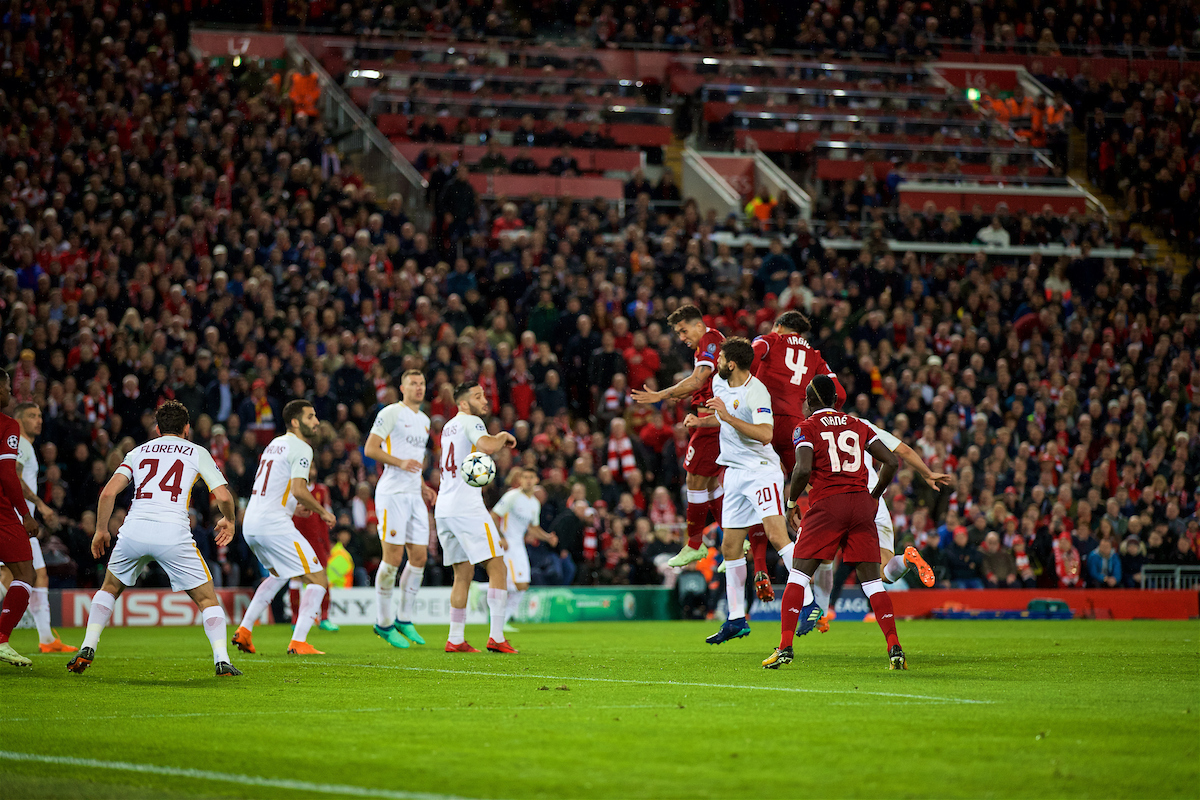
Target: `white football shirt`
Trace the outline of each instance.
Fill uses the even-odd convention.
[[[486,426],[479,417],[460,412],[446,423],[441,434],[441,478],[435,508],[435,517],[449,517],[487,515],[487,510],[482,498],[482,489],[468,485],[461,474],[461,465],[467,456],[476,450],[475,444],[483,436],[487,435]]]
[[[383,448],[385,452],[398,458],[415,460],[423,464],[429,439],[430,423],[428,416],[419,410],[415,412],[403,403],[398,402],[387,406],[380,411],[373,424],[370,432],[383,439]],[[407,471],[391,465],[386,465],[376,487],[376,496],[391,494],[419,494],[422,486],[421,474]]]
[[[290,432],[286,435],[273,439],[263,452],[255,476],[250,499],[245,512],[244,522],[257,523],[274,519],[291,519],[298,503],[290,489],[292,478],[302,478],[307,484],[314,451],[311,446]],[[275,534],[294,536],[295,531],[293,526],[274,528],[267,526],[255,531],[256,535]]]
[[[39,465],[33,445],[21,435],[18,446],[17,463],[20,476],[25,485],[36,493],[38,484]],[[35,506],[33,502],[26,500],[31,515],[35,513]]]
[[[743,385],[734,388],[718,374],[712,378],[712,387],[714,396],[723,400],[730,415],[752,424],[774,423],[770,392],[759,379],[751,375]],[[723,466],[746,470],[781,469],[779,458],[770,443],[764,444],[741,434],[729,423],[721,422],[719,435],[720,451],[717,463]]]
[[[204,448],[179,436],[164,435],[143,444],[130,451],[116,470],[129,478],[134,488],[134,498],[119,535],[142,540],[152,533],[154,542],[191,540],[188,512],[192,487],[198,479],[203,479],[210,492],[227,483],[209,452]]]
[[[897,437],[864,419],[862,421],[875,432],[881,442],[891,451],[895,451],[901,443]],[[864,448],[863,454],[866,466],[869,472],[868,481],[868,492],[873,491],[878,481],[878,469],[868,451]]]
[[[518,489],[511,489],[504,494],[493,508],[493,512],[501,518],[503,532],[511,548],[516,544],[522,544],[529,528],[540,524],[541,505],[537,498],[526,494]]]

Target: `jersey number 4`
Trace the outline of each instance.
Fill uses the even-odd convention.
[[[170,493],[172,502],[177,502],[182,492],[182,477],[184,466],[182,461],[176,460],[162,477],[158,485],[162,490]],[[146,490],[147,485],[157,473],[160,464],[159,459],[147,459],[140,462],[139,469],[148,469],[146,476],[135,492],[135,499],[151,499],[154,495]]]
[[[451,442],[446,449],[445,459],[443,465],[443,471],[449,473],[452,478],[455,478],[457,474],[457,467],[455,460],[454,446]]]
[[[821,437],[827,444],[831,471],[835,473],[843,472],[857,472],[862,465],[862,454],[859,435],[855,432],[850,430],[843,430],[835,441],[833,432],[820,432]],[[839,450],[845,458],[840,457]]]
[[[792,373],[790,383],[797,386],[802,385],[805,375],[808,370],[805,364],[806,357],[804,351],[798,348],[790,348],[785,351],[785,363]]]

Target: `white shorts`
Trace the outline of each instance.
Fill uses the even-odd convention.
[[[296,529],[290,519],[283,523],[277,521],[272,523],[270,533],[264,533],[260,526],[244,525],[243,535],[248,545],[265,568],[277,577],[292,578],[305,574],[321,572],[323,569],[311,545]]]
[[[106,568],[126,587],[134,586],[147,564],[153,560],[168,574],[172,591],[190,591],[212,580],[208,568],[188,530],[183,528],[183,533],[188,536],[187,541],[158,542],[140,540],[119,534]],[[159,537],[163,534],[162,526],[157,526]]]
[[[438,539],[443,551],[443,564],[450,565],[468,561],[473,564],[479,564],[503,554],[499,541],[500,536],[490,515],[484,515],[453,517],[435,517]]]
[[[379,520],[379,534],[382,541],[394,545],[414,544],[427,546],[429,542],[429,518],[427,506],[419,493],[410,494],[384,494],[376,496],[376,513]]]
[[[753,527],[769,516],[782,516],[785,512],[785,502],[782,492],[782,473],[780,469],[769,468],[754,470],[726,468],[723,480],[724,497],[721,525],[725,530]]]
[[[531,569],[524,540],[515,542],[508,540],[508,549],[504,551],[504,560],[510,576],[514,584],[529,583],[531,579]]]
[[[876,523],[880,548],[895,553],[895,548],[893,523],[890,511],[885,501],[881,498],[878,503],[878,507],[876,517]]]
[[[32,552],[32,565],[35,570],[41,570],[46,568],[44,556],[41,545],[40,540],[35,537],[31,537],[30,543]]]

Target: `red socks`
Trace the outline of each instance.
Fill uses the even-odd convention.
[[[686,516],[688,540],[686,545],[693,549],[701,549],[704,530],[707,524],[709,508],[709,499],[707,490],[689,490],[687,492],[687,507]]]
[[[294,615],[298,613],[300,601],[300,589],[289,587],[289,595],[291,606]],[[327,620],[330,604],[330,593],[328,590],[322,598],[320,621]]]
[[[887,591],[880,591],[871,595],[869,599],[872,610],[875,615],[877,623],[884,634],[888,649],[899,645],[895,621],[893,604]]]
[[[331,592],[327,590],[323,597],[321,607],[321,614],[319,620],[322,621],[327,620],[329,616],[330,598]]]
[[[11,584],[0,609],[0,643],[7,643],[13,630],[22,618],[28,606],[31,594],[31,587],[22,581],[14,580]]]
[[[786,586],[782,599],[781,616],[781,637],[780,650],[792,645],[797,628],[801,610],[804,604],[805,589],[801,584],[789,582]]]
[[[758,524],[750,528],[748,536],[751,548],[755,573],[767,571],[766,556],[768,541],[762,525]]]

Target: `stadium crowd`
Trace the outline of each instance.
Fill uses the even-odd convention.
[[[363,449],[376,410],[395,399],[400,372],[420,367],[428,378],[433,437],[453,411],[452,384],[477,379],[491,403],[491,429],[513,432],[519,447],[496,456],[501,477],[517,462],[541,475],[544,527],[556,540],[530,548],[535,583],[653,583],[671,579],[661,565],[680,545],[684,406],[633,404],[630,389],[671,383],[692,364],[663,321],[680,304],[693,301],[725,334],[758,335],[785,309],[800,309],[813,320],[813,341],[847,387],[850,409],[899,433],[936,469],[956,474],[957,487],[937,493],[903,470],[888,494],[899,542],[914,541],[945,585],[1138,585],[1142,564],[1196,564],[1200,461],[1200,268],[1179,275],[1134,258],[1120,264],[1090,257],[1011,262],[992,258],[899,259],[868,237],[854,257],[823,249],[806,222],[788,223],[794,242],[773,241],[768,253],[712,242],[712,232],[771,231],[763,220],[705,219],[686,198],[679,213],[660,212],[637,190],[624,218],[611,206],[578,202],[479,200],[463,173],[446,166],[431,197],[440,223],[423,232],[404,216],[400,197],[376,197],[360,176],[342,171],[335,138],[287,75],[192,61],[169,20],[140,4],[99,9],[84,4],[68,15],[20,17],[0,73],[0,117],[5,121],[0,239],[3,364],[12,372],[14,398],[43,408],[38,494],[50,507],[41,535],[53,586],[96,586],[101,567],[88,552],[98,492],[128,449],[152,435],[155,404],[172,397],[189,408],[194,439],[212,451],[237,498],[249,497],[259,452],[278,430],[282,403],[305,396],[323,422],[312,479],[325,485],[355,583],[366,583],[380,556],[373,500],[377,469]],[[252,585],[263,572],[239,536],[228,548],[214,545],[208,494],[197,492],[194,533],[219,585]],[[1101,223],[1046,219],[1057,231],[1108,242]],[[945,221],[917,219],[903,229],[930,238]],[[447,582],[432,538],[427,582]],[[436,452],[425,477],[437,484]]]

